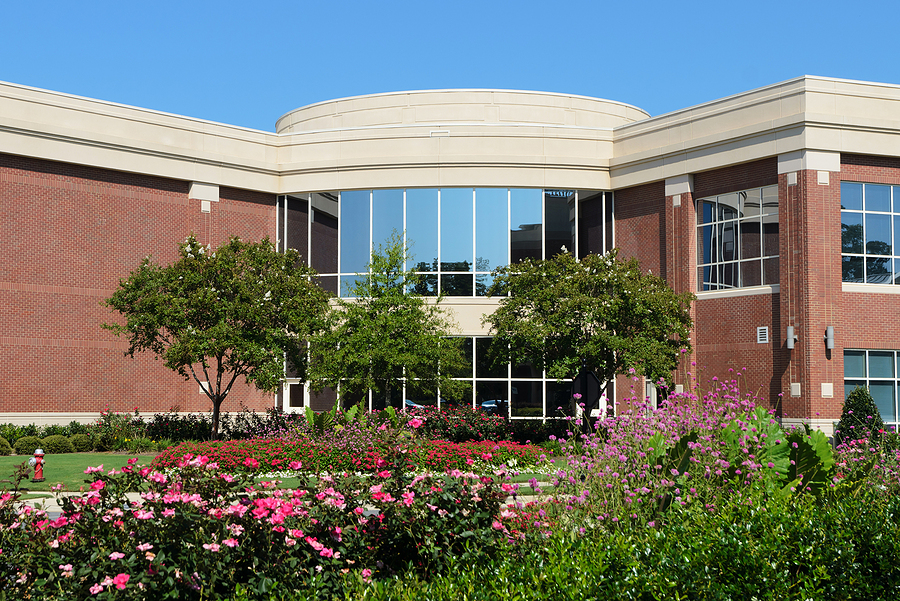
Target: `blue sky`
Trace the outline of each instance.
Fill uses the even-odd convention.
[[[631,103],[655,115],[806,74],[900,84],[900,4],[896,0],[848,3],[830,1],[620,1],[566,2],[455,0],[450,2],[260,1],[252,3],[192,1],[116,2],[97,0],[90,2],[7,2],[0,27],[0,80],[269,131],[282,113],[307,104],[340,97],[390,91],[443,88],[510,88],[572,93]]]

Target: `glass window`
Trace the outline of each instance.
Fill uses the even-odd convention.
[[[846,182],[841,182],[841,210],[854,210],[861,211],[863,208],[862,192],[863,188],[862,184]]]
[[[483,272],[490,271],[498,267],[509,264],[509,226],[508,193],[507,189],[481,188],[475,190],[475,270]]]
[[[543,393],[544,383],[540,381],[517,381],[515,380],[511,382],[511,415],[514,417],[537,417],[539,418],[544,416],[543,403]]]
[[[510,189],[510,196],[511,262],[517,262],[526,258],[541,259],[543,243],[542,192],[538,189]]]
[[[385,244],[394,233],[402,235],[404,230],[403,209],[403,190],[374,190],[372,200],[372,240],[373,250]]]
[[[550,258],[562,252],[573,254],[575,250],[575,192],[571,190],[545,190],[544,194],[545,214],[545,258]]]
[[[857,387],[867,387],[874,400],[883,420],[887,426],[894,430],[898,428],[897,393],[897,388],[900,382],[900,352],[893,350],[844,350],[844,370],[845,378],[844,383],[845,399]]]
[[[445,188],[440,190],[440,262],[442,271],[450,271],[461,272],[472,271],[473,262],[473,188]]]
[[[356,273],[365,271],[370,259],[370,230],[369,211],[370,191],[346,191],[341,193],[340,200],[340,269],[342,273]]]
[[[841,182],[841,196],[842,281],[847,282],[890,285],[900,283],[900,278],[896,278],[896,266],[900,259],[900,201],[897,197],[900,192],[900,186]]]
[[[406,193],[406,236],[413,262],[409,267],[421,272],[438,271],[438,189],[408,189]]]
[[[891,212],[891,186],[870,184],[866,184],[864,194],[864,207],[866,211]]]
[[[779,276],[778,265],[779,248],[778,193],[777,186],[766,186],[698,200],[698,277],[700,290],[715,290],[777,284]]]
[[[865,351],[844,351],[844,378],[862,378],[866,377],[866,368]]]

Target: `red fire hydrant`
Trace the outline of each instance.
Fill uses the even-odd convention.
[[[34,474],[31,482],[41,482],[46,481],[43,474],[44,458],[44,451],[39,448],[34,451],[34,457],[29,460],[29,465],[34,468]]]

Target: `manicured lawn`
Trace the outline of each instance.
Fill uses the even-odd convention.
[[[50,455],[45,456],[44,475],[46,481],[36,484],[27,479],[21,483],[21,487],[33,491],[50,491],[51,487],[61,483],[70,491],[78,491],[80,487],[84,486],[87,476],[83,471],[88,467],[103,465],[105,469],[120,469],[127,464],[128,458],[137,457],[140,464],[149,464],[156,455],[152,454],[137,455],[113,453],[74,453],[70,454]],[[0,480],[10,480],[18,465],[29,460],[30,456],[13,456],[0,457]],[[10,482],[0,482],[0,489],[11,488]]]

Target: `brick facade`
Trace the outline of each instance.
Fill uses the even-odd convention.
[[[145,353],[133,359],[122,356],[127,344],[99,327],[101,323],[116,319],[100,302],[114,291],[118,281],[150,255],[163,264],[174,260],[178,243],[193,231],[202,241],[217,245],[233,235],[255,240],[274,232],[274,196],[224,188],[208,213],[202,213],[199,200],[188,200],[189,182],[185,182],[0,154],[0,235],[5,241],[5,257],[0,266],[0,413],[33,412],[98,412],[102,410],[156,412],[178,406],[183,410],[208,410],[209,404],[194,382],[186,382]],[[261,409],[272,405],[272,399],[242,384],[236,386],[225,402],[224,410],[238,410],[241,404]]]

